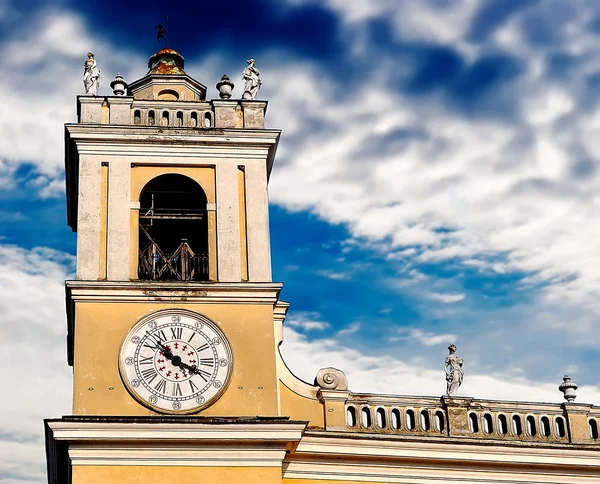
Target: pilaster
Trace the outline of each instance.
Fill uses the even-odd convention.
[[[108,203],[107,279],[115,281],[125,281],[130,279],[130,174],[131,164],[125,160],[111,160],[109,164]]]
[[[267,105],[267,101],[247,100],[242,100],[241,103],[244,115],[244,123],[243,127],[246,129],[264,129],[264,121]]]
[[[442,401],[446,409],[448,423],[447,427],[450,436],[463,437],[471,436],[471,432],[469,428],[468,413],[469,408],[473,399],[472,397],[463,397],[444,395]]]
[[[88,124],[101,124],[102,116],[102,106],[105,99],[104,97],[94,96],[78,96],[78,122]]]
[[[239,219],[238,176],[237,163],[217,163],[216,170],[217,229],[218,282],[241,282],[240,226]]]
[[[78,228],[77,247],[77,264],[76,277],[80,280],[93,280],[98,278],[100,255],[100,218],[101,188],[101,163],[99,158],[83,156],[80,159],[79,176],[77,224]]]
[[[564,402],[562,406],[567,417],[568,425],[568,433],[571,442],[578,443],[588,443],[591,441],[588,423],[588,417],[592,408],[592,404],[583,404],[571,402]]]
[[[238,101],[214,100],[212,102],[214,108],[215,116],[215,128],[235,128],[236,124],[235,120],[236,108],[238,105]]]
[[[350,392],[346,390],[334,390],[320,389],[317,395],[324,408],[324,412],[325,430],[346,430],[346,411],[345,404],[348,399]]]
[[[270,245],[267,176],[265,164],[261,159],[245,164],[246,190],[247,243],[248,249],[248,265],[249,281],[262,282],[271,281],[272,277]]]
[[[109,124],[122,125],[131,125],[131,108],[133,101],[133,96],[119,96],[117,97],[112,97],[108,98],[109,108],[110,108],[109,115]]]

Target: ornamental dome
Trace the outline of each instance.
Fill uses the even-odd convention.
[[[157,74],[164,75],[185,75],[184,66],[184,60],[183,56],[174,50],[169,48],[164,48],[151,56],[148,63],[149,70],[147,75]]]

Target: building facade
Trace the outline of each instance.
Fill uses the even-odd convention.
[[[77,279],[67,282],[68,362],[73,369],[73,415],[45,421],[49,484],[76,484],[172,482],[187,483],[339,483],[348,482],[415,483],[600,483],[600,407],[580,403],[546,404],[477,400],[465,397],[415,397],[350,393],[344,373],[324,367],[311,385],[292,375],[281,358],[282,327],[289,304],[278,297],[283,284],[271,281],[267,186],[281,132],[263,127],[267,102],[253,99],[206,99],[207,88],[185,73],[183,56],[166,48],[150,57],[148,74],[112,96],[79,96],[77,123],[65,126],[68,223],[77,234]]]

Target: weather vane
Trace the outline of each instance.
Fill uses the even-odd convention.
[[[159,41],[164,40],[165,42],[166,47],[168,47],[168,41],[167,37],[168,29],[167,31],[168,25],[168,16],[165,16],[165,24],[166,28],[162,26],[164,25],[158,24],[156,28],[157,32],[157,41]]]

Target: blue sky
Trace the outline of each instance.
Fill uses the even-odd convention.
[[[0,337],[11,344],[5,365],[18,382],[18,396],[0,419],[0,482],[43,482],[42,418],[70,412],[70,370],[65,363],[63,281],[72,274],[76,237],[66,225],[63,162],[63,123],[75,121],[76,95],[82,92],[81,74],[86,52],[93,50],[102,73],[100,94],[109,94],[109,83],[118,71],[130,82],[144,75],[148,57],[159,48],[154,28],[168,14],[170,45],[186,57],[186,71],[208,87],[209,97],[218,96],[214,86],[225,71],[235,83],[238,96],[246,58],[255,57],[264,82],[260,97],[268,100],[267,125],[284,131],[270,183],[273,278],[286,284],[281,297],[292,302],[282,351],[291,369],[310,381],[320,367],[337,366],[348,374],[351,391],[441,395],[445,390],[442,369],[448,343],[455,342],[467,368],[462,393],[477,397],[561,401],[556,387],[567,370],[581,387],[579,400],[600,403],[597,375],[600,302],[600,175],[600,5],[592,0],[276,0],[194,4],[189,2],[125,2],[118,8],[108,2],[20,2],[0,0],[0,144]],[[10,363],[26,352],[38,375]]]

